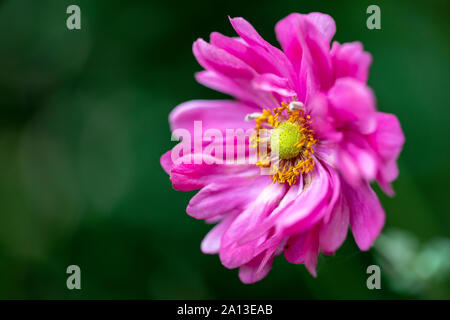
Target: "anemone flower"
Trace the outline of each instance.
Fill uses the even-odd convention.
[[[182,103],[173,110],[169,118],[174,137],[182,141],[161,157],[161,165],[169,175],[174,189],[183,191],[200,190],[190,201],[186,211],[192,217],[216,224],[201,243],[201,250],[208,254],[218,254],[223,265],[228,268],[239,268],[240,281],[247,283],[257,282],[267,275],[276,256],[283,253],[288,261],[303,265],[315,277],[318,253],[333,254],[343,244],[349,227],[360,250],[368,250],[383,228],[385,215],[377,196],[369,184],[376,180],[383,191],[393,196],[392,182],[398,176],[397,159],[404,143],[404,137],[397,116],[377,111],[374,94],[366,83],[372,58],[359,42],[344,43],[330,42],[335,33],[335,22],[330,16],[320,13],[301,14],[293,13],[277,23],[275,31],[282,50],[266,42],[244,18],[229,18],[239,37],[229,37],[213,32],[209,43],[199,38],[193,45],[193,53],[204,70],[196,74],[197,81],[206,86],[233,96],[234,100],[198,100]],[[228,135],[228,130],[252,130],[251,134],[242,138]],[[230,156],[235,161],[219,161]],[[199,135],[201,143],[194,142]]]

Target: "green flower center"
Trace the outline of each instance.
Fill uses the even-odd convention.
[[[278,155],[282,159],[289,159],[295,157],[300,153],[301,149],[297,145],[303,135],[299,132],[299,128],[297,124],[287,121],[280,124],[272,130],[270,141],[271,148],[274,153]]]

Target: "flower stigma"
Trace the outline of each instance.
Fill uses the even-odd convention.
[[[273,129],[270,139],[270,144],[271,148],[274,153],[278,154],[281,159],[290,159],[296,156],[300,153],[301,149],[297,146],[297,142],[301,139],[302,134],[300,132],[297,124],[290,122],[283,122]]]

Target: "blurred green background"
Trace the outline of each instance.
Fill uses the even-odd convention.
[[[0,298],[75,299],[203,299],[222,298],[357,299],[450,298],[447,251],[443,249],[449,237],[450,216],[449,83],[449,1],[257,1],[113,1],[13,0],[0,3]],[[407,138],[399,163],[401,176],[395,183],[396,197],[389,198],[379,193],[387,214],[386,232],[395,229],[405,231],[417,244],[416,253],[437,239],[441,239],[434,254],[424,255],[420,267],[431,271],[425,275],[406,262],[387,261],[396,265],[397,274],[382,268],[382,290],[368,290],[366,268],[391,251],[391,259],[404,251],[403,239],[391,240],[368,252],[358,251],[351,234],[334,257],[319,256],[318,278],[313,279],[302,265],[290,264],[278,256],[268,277],[255,285],[242,285],[235,270],[224,269],[217,257],[200,253],[200,241],[211,227],[186,215],[185,210],[192,193],[175,192],[159,164],[160,155],[172,147],[167,117],[171,109],[181,102],[192,99],[226,97],[196,83],[192,75],[201,69],[192,55],[192,42],[199,37],[208,38],[211,31],[235,35],[226,16],[244,16],[271,43],[276,44],[273,28],[276,22],[292,12],[308,13],[312,11],[328,12],[338,24],[335,39],[341,42],[360,40],[374,58],[369,83],[376,93],[380,110],[397,114]],[[71,263],[81,266],[82,290],[66,289],[66,269]],[[75,3],[81,7],[81,30],[71,31],[66,28],[66,7]],[[372,3],[381,7],[381,30],[368,30],[366,9]],[[409,279],[409,286],[398,285],[402,276]]]

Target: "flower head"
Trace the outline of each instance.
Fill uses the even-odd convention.
[[[183,191],[201,189],[191,200],[187,208],[188,215],[216,224],[203,240],[201,248],[204,253],[217,254],[226,268],[239,268],[239,277],[245,283],[255,282],[265,277],[270,270],[274,257],[283,253],[289,262],[302,263],[315,277],[318,253],[333,254],[345,240],[349,225],[360,250],[368,250],[384,226],[384,212],[377,197],[369,183],[375,180],[388,195],[394,194],[390,183],[399,175],[396,162],[405,139],[396,116],[377,111],[373,91],[366,85],[371,58],[359,42],[329,45],[335,32],[335,23],[329,15],[319,13],[301,14],[294,13],[280,21],[275,28],[282,51],[266,42],[244,18],[229,19],[239,37],[232,38],[216,33],[211,33],[210,44],[199,38],[193,45],[194,55],[205,70],[196,74],[196,79],[206,86],[233,96],[235,100],[213,101],[199,100],[182,103],[171,112],[170,121],[174,136],[183,140],[175,148],[162,156],[161,164],[170,176],[174,188]],[[248,134],[229,135],[229,130]],[[199,132],[202,139],[198,144],[195,139]]]

